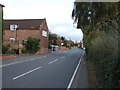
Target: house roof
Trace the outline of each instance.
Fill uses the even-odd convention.
[[[6,7],[4,5],[0,4],[0,7]]]
[[[10,19],[8,20],[4,20],[5,28],[5,30],[9,30],[10,29],[10,25],[14,24],[17,25],[18,25],[18,29],[22,29],[20,30],[27,29],[25,30],[32,29],[39,29],[41,24],[42,24],[45,19],[16,19],[14,20]]]

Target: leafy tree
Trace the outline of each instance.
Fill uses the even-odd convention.
[[[119,26],[119,22],[120,12],[119,13],[120,7],[120,1],[119,3],[117,2],[76,2],[75,1],[74,6],[72,13],[72,18],[74,19],[74,23],[77,23],[77,28],[81,28],[84,35],[83,39],[86,52],[88,58],[90,61],[91,59],[94,64],[95,65],[98,78],[98,80],[102,86],[103,87],[120,87],[120,61],[119,52],[120,54],[119,44],[118,44],[120,41],[119,37],[120,35],[119,30],[120,30],[118,26]]]
[[[61,40],[63,40],[64,42],[65,39],[62,35]]]
[[[27,51],[29,52],[27,53],[36,53],[40,48],[40,39],[32,38],[33,37],[28,37],[27,42],[25,46]]]

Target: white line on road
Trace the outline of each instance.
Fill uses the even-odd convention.
[[[73,75],[67,88],[67,90],[69,90],[73,82],[75,76],[79,67],[82,60],[82,58],[84,54],[84,52],[82,55],[76,68]]]
[[[50,64],[54,62],[55,61],[52,61],[47,64]]]
[[[65,57],[64,55],[62,58],[61,56],[61,59]]]
[[[59,60],[57,59],[55,60],[53,61],[55,62]]]
[[[35,60],[35,58],[31,58],[33,59],[22,61],[16,61],[12,63],[7,64],[0,66],[1,67],[3,67],[16,64],[21,63],[27,62]]]
[[[56,59],[52,61],[47,64],[50,64],[59,60],[60,59]]]
[[[48,56],[44,56],[42,57],[46,57]]]
[[[22,74],[13,78],[13,80],[17,79],[23,76],[28,74],[41,68],[43,67],[40,67],[42,66],[38,67],[34,69]]]
[[[43,57],[38,57],[39,59]]]
[[[35,60],[35,58],[31,58],[33,59],[29,59],[31,60]]]

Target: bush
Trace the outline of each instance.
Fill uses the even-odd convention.
[[[9,49],[9,47],[7,46],[2,45],[2,54],[6,54],[6,53]]]
[[[120,66],[118,62],[119,62],[118,57],[118,41],[117,37],[118,35],[114,33],[116,35],[112,35],[114,34],[110,32],[105,33],[107,32],[102,31],[98,33],[96,38],[95,38],[91,40],[90,41],[88,45],[88,53],[87,53],[89,60],[92,60],[93,61],[96,68],[95,67],[97,74],[97,79],[103,88],[104,87],[111,88],[115,88],[119,87],[120,83],[119,81],[120,79]]]
[[[24,49],[23,48],[22,53],[28,53],[26,49]]]
[[[40,39],[32,38],[33,37],[28,37],[27,42],[25,45],[25,47],[28,52],[28,53],[32,54],[37,52],[40,48],[40,44],[39,46],[40,42]]]
[[[48,45],[48,49],[51,49],[52,48],[50,44]]]
[[[16,54],[14,50],[10,50],[5,53],[7,54]]]

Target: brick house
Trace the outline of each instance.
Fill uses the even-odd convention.
[[[28,38],[28,37],[39,38],[40,40],[40,52],[48,52],[48,30],[49,32],[47,24],[46,19],[20,19],[18,20],[4,20],[5,27],[4,36],[4,45],[5,45],[9,44],[12,49],[20,49],[20,50],[24,48],[24,44]]]

